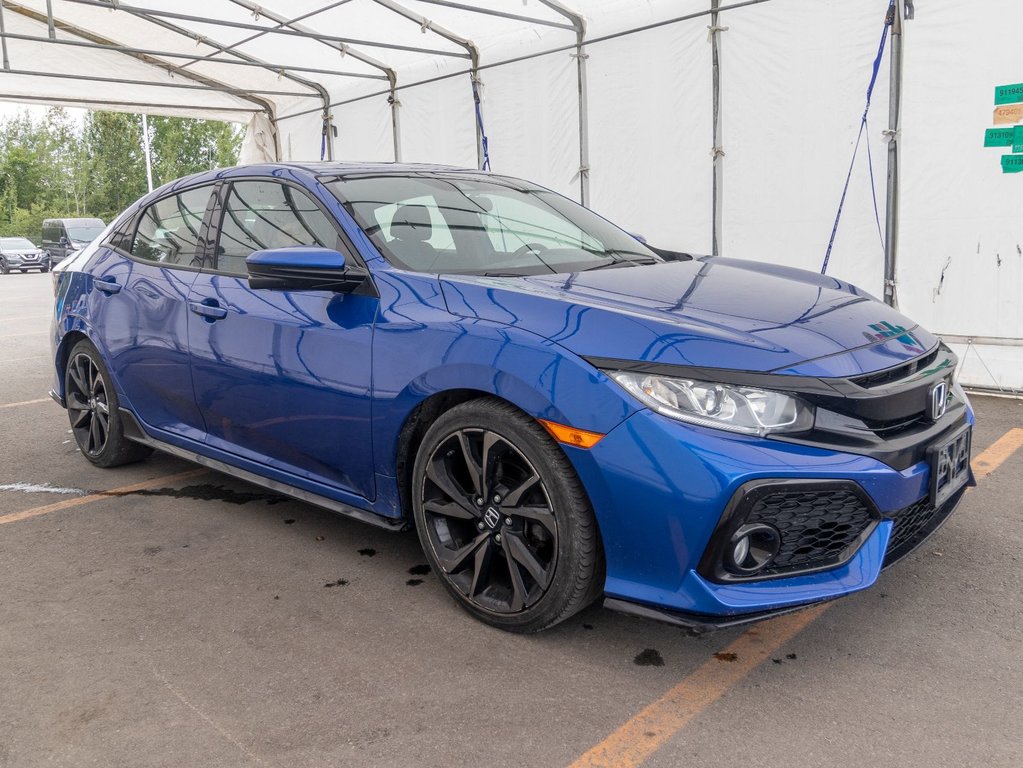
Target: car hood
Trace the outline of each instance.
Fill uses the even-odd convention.
[[[41,248],[35,248],[23,249],[20,248],[16,249],[3,249],[1,252],[5,254],[18,255],[33,255],[41,252]]]
[[[828,377],[845,377],[892,367],[932,349],[939,341],[893,309],[847,283],[811,272],[757,262],[705,257],[689,261],[565,274],[517,277],[441,276],[441,285],[450,312],[523,328],[550,340],[579,355],[667,364]]]

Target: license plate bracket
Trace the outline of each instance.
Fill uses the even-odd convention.
[[[941,506],[968,482],[970,474],[970,461],[972,437],[972,428],[967,424],[948,438],[929,449],[931,470],[930,497],[932,505],[936,508]]]

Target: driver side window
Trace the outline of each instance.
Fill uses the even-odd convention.
[[[338,235],[330,219],[308,195],[291,186],[272,181],[237,181],[231,187],[224,209],[217,250],[216,270],[237,275],[247,275],[245,260],[253,251],[306,245],[334,249],[338,249]]]

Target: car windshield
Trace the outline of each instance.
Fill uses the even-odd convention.
[[[431,174],[411,176],[385,175],[350,177],[327,184],[385,257],[398,267],[419,272],[513,276],[572,272],[609,267],[626,267],[663,261],[637,239],[587,209],[552,192],[508,178],[459,174]]]
[[[74,241],[83,242],[90,242],[103,232],[104,227],[101,225],[79,225],[75,226],[67,226],[67,233],[69,238]]]
[[[29,250],[37,248],[32,242],[25,238],[0,238],[0,249],[7,250]]]

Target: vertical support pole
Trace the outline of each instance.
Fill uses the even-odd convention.
[[[710,32],[710,40],[712,48],[712,122],[713,126],[712,173],[712,256],[721,256],[722,213],[723,209],[723,164],[724,152],[722,144],[720,59],[719,35],[722,30],[719,24],[719,16],[720,0],[712,0],[712,8]]]
[[[48,27],[48,35],[51,40],[56,38],[54,19],[52,5],[52,0],[46,0],[47,21]]]
[[[143,112],[142,117],[142,136],[148,189],[149,193],[153,191],[153,178],[152,171],[151,148],[149,135],[147,115]]]
[[[473,99],[478,170],[485,170],[489,164],[488,152],[485,143],[482,114],[481,93],[482,82],[479,77],[478,64],[478,56],[474,53],[472,57],[472,64],[470,73]]]
[[[324,149],[325,159],[332,162],[334,159],[334,128],[332,115],[330,111],[329,106],[325,104],[322,116],[323,143]]]
[[[392,71],[388,71],[388,77],[390,85],[390,91],[388,99],[391,109],[392,138],[393,142],[393,159],[396,163],[401,162],[400,103],[397,97],[396,88],[396,74]]]
[[[2,47],[2,65],[4,70],[10,70],[10,63],[8,53],[2,1],[0,1],[0,47]]]
[[[579,161],[580,203],[588,208],[589,202],[590,173],[589,158],[588,117],[588,89],[586,65],[588,57],[584,44],[585,28],[581,21],[577,28],[577,45],[576,49],[578,92],[579,136]]]
[[[892,40],[890,58],[890,92],[888,129],[885,133],[888,141],[887,190],[886,205],[884,275],[883,297],[886,304],[897,307],[896,284],[896,262],[898,247],[899,201],[899,148],[901,124],[901,105],[903,70],[903,24],[905,17],[906,0],[895,0],[895,13],[892,25]]]

